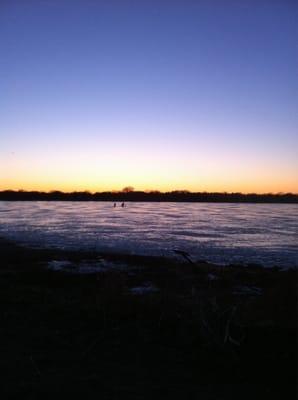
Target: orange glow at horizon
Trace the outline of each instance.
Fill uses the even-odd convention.
[[[230,176],[225,170],[220,173],[204,173],[188,176],[186,172],[172,175],[165,171],[159,173],[152,173],[152,175],[145,169],[139,169],[139,173],[131,174],[127,173],[119,174],[114,174],[110,171],[108,174],[98,173],[91,174],[85,171],[77,171],[73,174],[57,170],[50,172],[37,170],[33,172],[27,171],[17,171],[17,173],[10,171],[5,176],[1,176],[0,185],[0,190],[32,190],[50,192],[48,191],[59,190],[64,192],[81,191],[99,192],[108,191],[120,191],[127,186],[131,186],[136,190],[146,191],[155,190],[163,192],[178,190],[188,190],[192,192],[231,192],[254,193],[272,193],[287,192],[298,193],[298,185],[296,180],[282,176],[262,176],[255,173],[246,176],[234,174]]]
[[[43,149],[37,147],[33,149],[25,149],[17,154],[7,154],[0,159],[0,190],[30,190],[47,191],[58,190],[66,192],[77,191],[85,191],[95,192],[119,190],[127,186],[132,186],[136,190],[158,190],[163,192],[177,190],[188,190],[194,192],[231,192],[254,193],[272,193],[287,192],[298,193],[298,182],[292,159],[285,163],[278,164],[274,158],[247,151],[237,152],[231,147],[225,148],[221,146],[214,148],[213,144],[202,144],[203,151],[197,146],[179,145],[172,139],[155,148],[153,144],[147,143],[139,147],[120,144],[118,148],[111,144],[105,146],[105,151],[99,152],[100,145],[92,147],[83,143],[70,146],[62,145],[56,150],[51,142]]]

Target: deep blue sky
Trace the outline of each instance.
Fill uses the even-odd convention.
[[[295,1],[223,1],[85,1],[46,0],[27,1],[2,0],[0,4],[0,188],[91,190],[119,189],[128,184],[140,189],[168,189],[258,191],[298,191],[297,122],[297,6]]]

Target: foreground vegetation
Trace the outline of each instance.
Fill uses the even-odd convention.
[[[50,250],[27,249],[2,240],[0,244],[2,262],[0,271],[1,321],[1,355],[0,362],[2,399],[17,396],[21,398],[50,398],[78,394],[86,398],[117,399],[233,399],[272,398],[296,399],[297,350],[297,272],[293,270],[264,269],[258,266],[234,266],[220,267],[205,263],[193,264],[184,259],[170,260],[160,258]],[[97,273],[75,274],[76,267],[81,273],[87,265],[99,265]],[[50,270],[48,265],[61,265],[66,261],[71,268],[59,271]]]

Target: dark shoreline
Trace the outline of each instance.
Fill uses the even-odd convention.
[[[1,264],[0,275],[1,292],[1,375],[3,382],[0,390],[7,396],[20,395],[26,398],[50,397],[77,394],[90,398],[98,396],[104,399],[160,399],[171,398],[206,399],[297,398],[297,271],[273,268],[229,266],[221,267],[202,262],[193,264],[155,257],[145,257],[44,249],[30,249],[0,238]],[[48,269],[48,263],[53,260],[71,263],[72,267],[108,263],[114,264],[115,268],[100,270],[93,274],[75,274],[69,271],[59,272]],[[140,295],[134,288],[155,288]]]
[[[92,193],[85,191],[67,193],[59,191],[44,192],[34,191],[21,191],[6,190],[0,192],[0,201],[97,201],[120,202],[171,202],[226,203],[247,203],[298,204],[298,194],[290,193],[286,193],[274,194],[270,193],[260,194],[251,193],[247,194],[239,193],[223,193],[193,192],[183,191],[161,192],[156,191],[150,192],[137,191],[107,192],[102,192]]]

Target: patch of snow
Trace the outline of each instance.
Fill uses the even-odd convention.
[[[130,289],[131,293],[136,295],[140,295],[157,292],[160,290],[158,288],[152,285],[148,284],[147,284],[143,286],[134,287]]]
[[[218,276],[215,275],[211,273],[207,273],[209,274],[207,276],[208,280],[212,281],[220,279],[218,277]]]
[[[113,263],[102,259],[96,261],[92,260],[84,260],[80,262],[74,263],[76,262],[64,261],[53,260],[48,263],[48,269],[55,271],[61,271],[66,272],[72,274],[93,274],[113,269],[121,269],[126,268],[126,266],[118,264]]]
[[[262,289],[257,287],[251,286],[253,287],[245,286],[236,286],[234,291],[233,294],[240,295],[256,295],[254,296],[261,295],[262,293]]]
[[[49,262],[48,263],[48,267],[50,270],[57,271],[61,271],[72,267],[72,263],[68,261],[63,261],[53,260]]]

